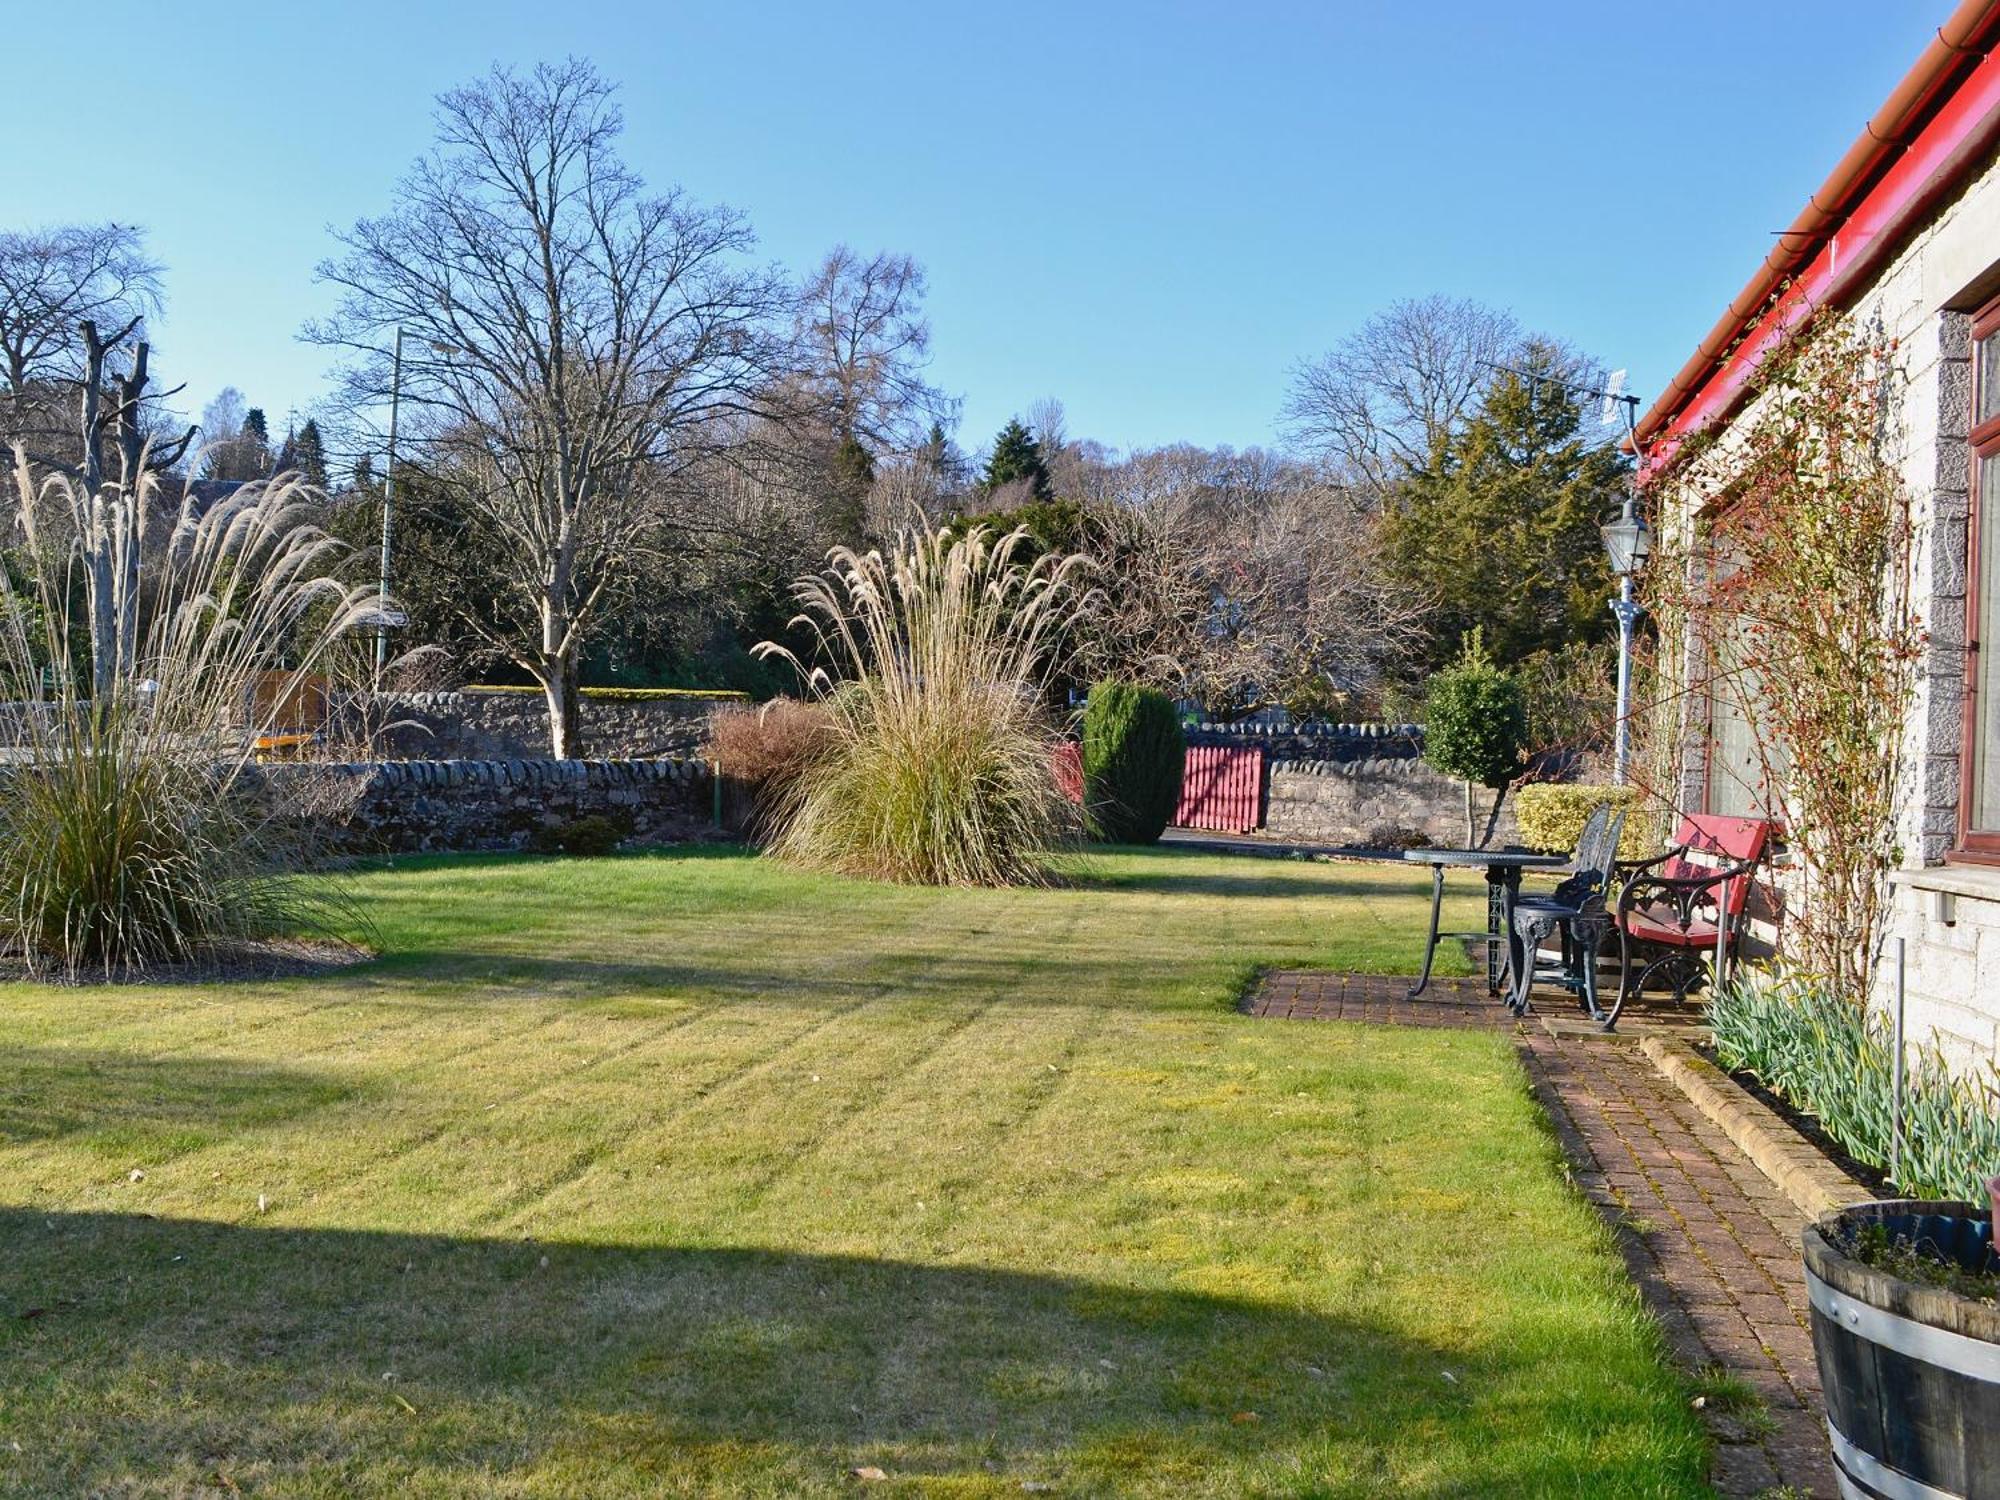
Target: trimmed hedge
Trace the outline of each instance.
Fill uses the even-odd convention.
[[[1888,1022],[1808,978],[1746,969],[1711,993],[1708,1015],[1717,1059],[1725,1068],[1746,1072],[1796,1108],[1816,1117],[1827,1134],[1857,1160],[1887,1170],[1891,1151],[1893,1040]],[[2000,1073],[1981,1079],[1954,1075],[1935,1048],[1917,1048],[1907,1058],[1899,1190],[1912,1196],[1985,1202],[1985,1178],[2000,1171]]]
[[[1083,718],[1082,746],[1085,804],[1094,818],[1099,836],[1107,842],[1141,844],[1156,843],[1173,817],[1180,796],[1186,738],[1172,699],[1157,690],[1107,681],[1092,687]]]
[[[1636,788],[1604,785],[1532,783],[1520,788],[1515,797],[1515,814],[1522,842],[1531,848],[1556,853],[1572,853],[1590,812],[1600,806],[1626,809],[1628,816],[1620,837],[1619,858],[1635,862],[1658,852],[1649,820],[1639,812],[1639,800]]]
[[[601,686],[578,688],[579,697],[593,701],[626,703],[676,699],[722,700],[749,702],[749,694],[739,690],[720,689],[644,688]],[[463,691],[476,693],[543,696],[542,690],[539,686],[507,684],[476,684],[467,686]]]

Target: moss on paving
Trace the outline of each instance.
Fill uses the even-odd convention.
[[[479,859],[402,862],[359,879],[384,958],[345,973],[281,982],[74,990],[8,985],[0,1021],[0,1493],[515,1496],[895,1494],[1697,1496],[1705,1442],[1601,1227],[1564,1183],[1558,1154],[1506,1043],[1494,1035],[1253,1021],[1232,1004],[1255,962],[1408,969],[1425,912],[1421,877],[1392,869],[1125,852],[1094,858],[1071,889],[1000,893],[892,889],[800,875],[726,851],[575,862]],[[1452,923],[1476,922],[1478,886],[1454,887]]]

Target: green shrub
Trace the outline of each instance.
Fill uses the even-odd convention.
[[[1519,684],[1487,656],[1477,629],[1467,635],[1458,660],[1431,678],[1427,689],[1425,760],[1440,773],[1466,783],[1467,841],[1473,842],[1472,787],[1490,788],[1496,793],[1481,844],[1490,837],[1507,787],[1520,771],[1527,730],[1525,694]]]
[[[1893,1041],[1889,1025],[1879,1012],[1864,1010],[1807,977],[1746,969],[1712,991],[1708,1013],[1719,1063],[1747,1073],[1798,1109],[1816,1117],[1827,1134],[1855,1159],[1886,1170],[1891,1157]],[[1919,1196],[1984,1202],[1984,1180],[2000,1170],[2000,1075],[1974,1078],[1953,1074],[1935,1048],[1919,1048],[1907,1058],[1899,1190]]]
[[[533,853],[560,854],[584,857],[601,857],[613,853],[631,831],[629,823],[606,815],[591,814],[578,817],[558,826],[537,828],[529,837],[528,846]]]
[[[1083,720],[1082,743],[1085,801],[1102,839],[1114,843],[1149,844],[1157,842],[1176,810],[1181,788],[1186,740],[1173,701],[1158,690],[1105,680],[1091,689]]]
[[[1049,855],[1080,832],[1080,811],[1057,781],[1059,730],[1042,704],[1053,648],[1076,611],[1075,584],[1083,559],[1044,557],[1027,566],[1015,560],[1026,536],[1017,531],[997,540],[976,526],[960,539],[941,532],[903,536],[890,555],[835,549],[828,570],[799,581],[794,590],[822,657],[845,676],[837,681],[824,665],[810,670],[782,645],[761,642],[758,652],[792,662],[826,706],[830,721],[824,745],[769,809],[771,853],[809,867],[911,884],[1002,885],[1044,883],[1054,877]]]
[[[1657,851],[1648,820],[1638,814],[1639,795],[1634,787],[1551,783],[1532,783],[1520,788],[1515,797],[1515,814],[1523,843],[1529,848],[1558,853],[1572,853],[1591,812],[1603,805],[1629,814],[1620,834],[1619,858],[1630,862],[1644,859]]]

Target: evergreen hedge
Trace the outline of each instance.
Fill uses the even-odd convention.
[[[1085,801],[1095,821],[1099,836],[1107,842],[1141,844],[1156,843],[1174,815],[1180,794],[1186,741],[1173,701],[1160,691],[1106,680],[1092,688],[1084,714],[1082,748]]]
[[[1589,815],[1601,805],[1628,814],[1620,836],[1619,859],[1636,862],[1658,852],[1658,839],[1633,787],[1566,783],[1530,783],[1515,793],[1515,814],[1522,841],[1530,849],[1567,854],[1575,849]]]

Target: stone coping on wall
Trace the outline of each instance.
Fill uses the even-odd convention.
[[[1188,735],[1256,739],[1394,739],[1423,740],[1424,725],[1411,723],[1364,722],[1317,723],[1282,727],[1252,722],[1203,722],[1186,725]]]
[[[277,763],[256,768],[262,775],[309,775],[314,773],[366,776],[381,785],[422,787],[564,785],[625,785],[648,782],[697,780],[710,774],[707,761],[694,757],[670,757],[654,759],[520,759]]]
[[[1272,769],[1290,774],[1333,777],[1348,777],[1365,768],[1372,762],[1379,762],[1386,767],[1403,768],[1417,757],[1412,756],[1383,754],[1374,756],[1362,755],[1344,759],[1298,757],[1287,755],[1275,757],[1272,762]]]

